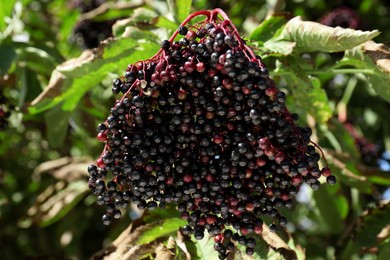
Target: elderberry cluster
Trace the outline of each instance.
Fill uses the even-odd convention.
[[[8,98],[4,95],[2,91],[0,89],[0,131],[4,131],[8,126],[8,119],[11,115],[11,111],[14,109],[14,105],[10,104]]]
[[[358,13],[354,10],[350,8],[346,7],[340,7],[335,9],[334,9],[327,13],[319,19],[319,23],[332,27],[336,27],[339,26],[343,28],[346,28],[357,29],[361,26],[360,17]]]
[[[360,154],[361,158],[361,159],[365,164],[373,166],[377,166],[378,165],[378,161],[381,157],[382,152],[379,146],[380,145],[375,144],[371,142],[367,139],[360,133],[358,131],[352,123],[344,123],[344,127],[353,138],[355,143],[355,145]]]
[[[216,9],[208,13],[207,19],[190,27],[181,26],[170,40],[163,41],[159,52],[149,60],[129,65],[124,76],[114,80],[112,90],[114,94],[124,93],[122,98],[117,101],[106,121],[98,126],[98,140],[105,143],[104,151],[94,165],[89,166],[89,186],[98,197],[98,204],[106,206],[106,213],[102,218],[104,224],[110,224],[114,218],[119,218],[128,204],[133,203],[140,209],[164,208],[167,203],[175,203],[181,215],[189,223],[181,229],[185,235],[193,234],[196,239],[202,239],[206,231],[215,239],[214,247],[222,260],[238,243],[245,245],[247,254],[253,255],[256,242],[253,235],[262,233],[264,215],[274,220],[269,229],[276,230],[275,222],[285,226],[288,220],[280,214],[278,209],[282,207],[290,208],[301,184],[305,182],[315,189],[320,187],[319,177],[323,174],[331,185],[337,181],[328,167],[320,169],[318,163],[321,157],[310,141],[311,129],[296,125],[298,116],[289,112],[285,104],[286,95],[275,86],[262,63],[239,36],[234,26],[228,18],[222,20],[215,14],[223,11]]]

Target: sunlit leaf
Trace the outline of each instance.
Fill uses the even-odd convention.
[[[151,57],[152,55],[156,53],[160,46],[154,43],[144,43],[132,48],[123,44],[124,45],[112,46],[111,51],[118,54],[115,56],[107,53],[107,55],[103,55],[103,62],[97,61],[96,63],[92,63],[90,68],[84,68],[90,70],[84,75],[73,80],[73,84],[71,86],[63,95],[64,100],[63,109],[67,111],[71,111],[75,108],[79,101],[89,89],[95,86],[105,78],[109,72],[119,74],[126,69],[127,65],[135,63],[137,61],[144,60]]]
[[[282,15],[274,15],[269,17],[265,20],[257,27],[252,31],[249,37],[250,40],[265,42],[271,39],[275,34],[287,21],[286,17]]]
[[[297,255],[295,251],[289,247],[289,246],[278,234],[278,233],[271,232],[267,225],[263,224],[263,231],[261,235],[261,238],[265,241],[268,246],[268,248],[263,246],[260,248],[262,248],[262,252],[256,250],[256,253],[261,257],[265,252],[269,252],[267,254],[267,256],[265,259],[297,259]],[[265,258],[258,258],[260,259],[264,259]]]
[[[173,10],[176,22],[179,24],[185,20],[188,16],[190,13],[192,2],[192,0],[169,0],[170,7],[174,9]]]
[[[296,243],[292,237],[291,236],[288,242],[288,246],[296,253],[297,257],[297,259],[304,259],[306,258],[305,249],[300,245]]]
[[[253,47],[253,51],[257,54],[264,60],[268,58],[269,57],[282,57],[286,56],[291,55],[293,51],[296,44],[295,42],[285,41],[283,41],[271,39],[263,43],[264,42],[248,42],[248,46],[249,45]]]
[[[310,21],[302,21],[300,17],[295,17],[288,22],[284,28],[280,38],[297,42],[296,49],[300,51],[309,52],[321,51],[322,52],[339,52],[350,49],[372,39],[380,34],[380,32],[376,30],[370,31],[362,31],[350,29],[346,29],[339,27],[334,28]]]
[[[202,240],[196,240],[194,237],[193,240],[194,242],[196,247],[198,259],[200,260],[217,259],[218,259],[218,255],[217,251],[214,250],[214,242],[213,238],[207,235],[207,232]]]
[[[157,219],[178,218],[180,217],[180,213],[176,210],[174,205],[172,205],[168,204],[166,208],[162,209],[158,208],[154,210],[144,212],[143,221],[145,221],[147,223],[151,223],[155,221]]]
[[[265,53],[266,55],[271,56],[286,56],[292,54],[293,51],[296,45],[296,43],[295,42],[285,41],[281,41],[269,40],[264,43]]]
[[[58,81],[55,81],[51,86],[50,91],[47,91],[46,95],[42,95],[32,102],[33,107],[29,109],[30,113],[38,113],[46,110],[62,102],[62,108],[67,111],[73,110],[87,91],[98,84],[110,73],[120,74],[125,70],[128,64],[136,63],[136,61],[148,59],[156,53],[159,48],[159,44],[147,42],[139,43],[135,40],[124,38],[116,40],[107,41],[92,53],[88,53],[80,59],[69,61],[58,67],[57,73],[53,73],[52,77],[58,77]],[[67,81],[69,85],[66,90],[62,90],[63,86]],[[44,101],[50,97],[50,101]]]
[[[163,16],[159,16],[161,17],[158,17],[158,22],[157,20],[156,26],[172,30],[173,31],[175,31],[177,28],[178,27],[176,23]]]
[[[137,244],[142,244],[149,243],[161,237],[166,236],[177,231],[180,227],[186,225],[187,221],[183,220],[180,218],[170,218],[154,223],[153,227],[152,227],[144,232],[139,236],[137,240]]]
[[[168,260],[181,259],[177,257],[179,256],[174,254],[173,254],[166,246],[160,243],[157,247],[155,251],[156,256],[155,259],[158,260]]]
[[[0,1],[0,36],[2,32],[3,32],[7,25],[6,22],[6,17],[11,17],[12,15],[12,10],[16,1],[17,0],[8,0],[6,1]]]
[[[134,10],[134,11],[130,18],[130,22],[129,25],[135,26],[141,29],[154,29],[158,19],[158,15],[156,12],[146,8],[141,7]]]
[[[143,40],[147,40],[153,42],[160,43],[158,36],[151,31],[149,30],[142,30],[137,27],[131,26],[127,25],[129,24],[124,24],[116,23],[114,27],[113,26],[113,30],[117,30],[118,31],[114,31],[114,35],[116,35],[131,39]]]
[[[185,256],[186,257],[182,259],[190,259],[192,255],[192,258],[196,258],[197,256],[195,247],[191,240],[187,237],[182,234],[180,230],[177,233],[177,237],[175,240],[175,244],[177,247],[180,254]]]

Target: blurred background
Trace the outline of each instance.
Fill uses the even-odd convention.
[[[96,48],[102,40],[115,36],[119,21],[133,17],[140,8],[150,10],[155,16],[165,16],[170,20],[175,1],[144,0],[140,1],[70,0],[7,0],[0,3],[0,259],[87,259],[118,236],[131,222],[130,214],[108,227],[101,223],[102,209],[95,204],[96,198],[88,191],[86,167],[100,155],[103,147],[96,139],[96,126],[105,119],[115,99],[111,93],[111,81],[127,67],[115,68],[92,89],[88,89],[72,110],[63,110],[55,105],[41,114],[30,111],[29,106],[47,86],[61,85],[45,97],[57,97],[55,92],[67,87],[54,74],[57,66],[80,55],[89,49]],[[335,252],[367,259],[375,259],[375,252],[357,247],[337,244],[348,223],[385,198],[389,199],[390,167],[390,154],[385,152],[390,149],[390,121],[388,115],[390,104],[376,95],[369,86],[369,78],[358,73],[337,75],[317,75],[333,109],[333,118],[320,144],[331,152],[335,152],[342,164],[337,171],[362,176],[375,176],[364,181],[346,177],[335,187],[325,187],[313,195],[308,191],[297,199],[302,203],[286,216],[293,221],[288,229],[297,232],[296,239],[305,248],[308,259],[323,259]],[[344,1],[340,0],[292,0],[288,1],[270,0],[266,1],[252,0],[243,1],[227,0],[199,0],[192,3],[192,10],[220,8],[226,11],[244,37],[254,29],[270,14],[282,14],[287,17],[302,16],[304,20],[315,21],[328,25],[363,30],[378,30],[382,33],[373,40],[384,44],[390,40],[390,6],[387,0]],[[334,63],[342,57],[342,53],[313,55],[306,58],[325,65]],[[274,59],[264,60],[270,70],[275,67]],[[134,26],[145,30],[148,26],[137,20]],[[275,73],[275,78],[283,86],[283,80]],[[329,202],[334,208],[321,207]],[[169,30],[158,35],[168,36]],[[331,131],[339,133],[332,136]]]

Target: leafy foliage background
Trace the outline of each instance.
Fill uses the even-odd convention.
[[[339,181],[335,186],[324,185],[317,192],[304,191],[298,198],[299,202],[292,211],[283,212],[290,222],[287,230],[279,230],[276,235],[266,232],[259,240],[255,259],[283,259],[291,257],[288,253],[294,252],[299,259],[322,259],[327,258],[348,259],[386,259],[390,253],[390,205],[383,195],[390,184],[389,154],[381,152],[390,151],[390,121],[388,117],[390,97],[390,51],[388,45],[380,45],[390,39],[390,8],[385,1],[339,1],[333,0],[287,1],[183,0],[107,1],[97,9],[81,14],[73,4],[78,1],[11,0],[0,2],[0,88],[17,108],[12,114],[8,130],[0,132],[0,259],[48,259],[101,257],[103,253],[95,253],[104,247],[114,256],[131,259],[154,257],[165,259],[211,259],[214,253],[211,242],[207,238],[196,243],[176,232],[183,223],[173,209],[143,213],[134,210],[111,226],[103,226],[100,219],[103,213],[88,190],[86,168],[100,153],[103,146],[96,141],[96,125],[104,120],[115,100],[110,90],[112,79],[123,73],[127,65],[153,56],[159,48],[160,41],[169,37],[189,12],[219,7],[227,12],[247,41],[263,59],[276,83],[289,94],[288,109],[299,114],[301,124],[313,127],[316,138]],[[112,38],[106,39],[95,49],[83,49],[79,39],[73,36],[75,26],[85,20],[112,23]],[[318,21],[323,15],[340,6],[348,6],[360,15],[360,31],[342,30],[335,36],[335,29],[303,21]],[[352,124],[358,135],[374,145],[379,158],[363,158],[355,142],[356,137],[344,126],[347,122]],[[246,257],[237,252],[234,256],[239,259]],[[301,15],[303,20],[290,18]]]

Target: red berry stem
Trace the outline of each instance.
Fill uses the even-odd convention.
[[[316,143],[310,140],[310,143],[316,147],[321,153],[323,159],[326,165],[326,167],[329,167],[325,156],[320,146]]]
[[[220,14],[223,18],[225,23],[229,23],[227,25],[231,27],[233,35],[236,37],[239,43],[239,47],[241,47],[245,49],[249,54],[251,57],[250,56],[250,61],[254,61],[255,62],[260,61],[260,59],[257,59],[251,48],[243,43],[243,42],[240,35],[239,34],[237,29],[233,23],[227,15],[222,9],[218,8],[211,10],[211,15],[210,20],[212,20],[213,19],[215,15]],[[263,68],[266,66],[261,62],[259,62],[260,67]]]

